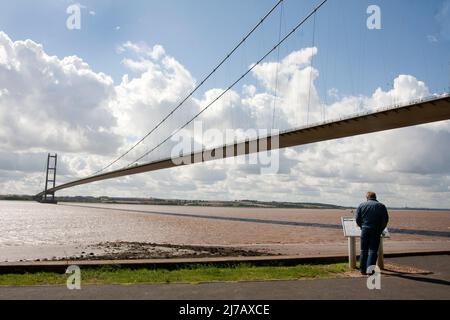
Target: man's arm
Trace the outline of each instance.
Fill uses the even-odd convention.
[[[383,206],[383,210],[382,229],[383,232],[385,230],[387,226],[389,221],[389,217],[388,212],[386,206]]]
[[[362,226],[362,222],[361,209],[361,205],[357,208],[356,213],[356,221],[357,225],[361,228]]]

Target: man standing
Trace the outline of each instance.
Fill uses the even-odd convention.
[[[367,198],[367,202],[361,204],[356,211],[356,221],[358,225],[362,229],[361,242],[361,247],[360,268],[361,274],[366,275],[368,267],[376,265],[381,236],[389,221],[388,211],[385,205],[377,201],[377,195],[373,192],[368,192],[366,198]]]

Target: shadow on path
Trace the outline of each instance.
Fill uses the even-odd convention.
[[[399,272],[390,271],[390,272],[389,276],[409,280],[427,283],[435,284],[439,285],[450,286],[450,281],[445,280],[426,277],[421,276],[409,275]]]

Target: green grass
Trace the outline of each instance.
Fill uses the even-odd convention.
[[[214,282],[228,282],[274,280],[289,280],[323,278],[332,278],[340,276],[348,271],[346,264],[313,265],[283,266],[254,266],[242,264],[240,265],[227,267],[213,266],[196,266],[173,270],[159,269],[133,269],[106,267],[100,268],[89,268],[81,270],[81,284],[144,284],[167,283],[191,283]],[[65,284],[69,275],[47,272],[41,272],[39,273],[15,274],[0,274],[0,286],[60,285]]]

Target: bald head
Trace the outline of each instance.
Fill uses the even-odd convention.
[[[367,200],[377,200],[377,196],[375,192],[374,192],[368,191],[370,192],[367,192],[366,196]]]

